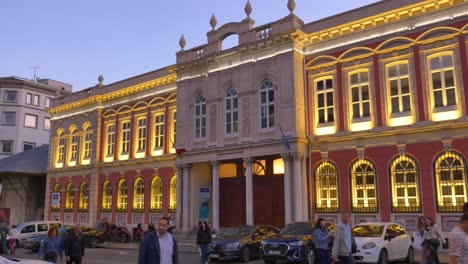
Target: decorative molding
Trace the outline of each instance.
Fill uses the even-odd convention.
[[[323,161],[328,161],[328,151],[321,151],[320,153]]]
[[[442,138],[443,148],[444,146],[445,151],[447,151],[447,152],[452,150],[452,138]]]
[[[211,161],[210,162],[211,166],[214,167],[219,167],[220,163],[218,160],[213,160]]]
[[[400,155],[404,155],[406,152],[406,143],[402,142],[398,142],[396,145],[398,150],[398,152]]]

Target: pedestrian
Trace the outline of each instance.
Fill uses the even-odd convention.
[[[146,235],[150,233],[155,230],[155,225],[153,223],[149,223],[151,224],[148,224],[148,228],[144,233],[144,235]]]
[[[169,220],[163,217],[159,221],[157,230],[154,230],[144,236],[143,241],[140,243],[139,252],[138,264],[178,264],[178,250],[177,243],[173,235],[168,232],[169,226]]]
[[[12,227],[9,232],[9,242],[10,254],[13,255],[15,254],[15,245],[17,240],[18,234],[18,230],[16,229],[16,225],[12,225]]]
[[[468,202],[465,202],[463,206],[463,214],[468,214]]]
[[[81,264],[82,260],[84,256],[84,242],[83,235],[81,231],[81,227],[80,224],[76,224],[73,231],[65,238],[64,244],[64,248],[66,259],[66,263],[69,264],[73,263],[76,264]]]
[[[7,238],[9,231],[8,233],[8,229],[6,226],[5,222],[1,222],[0,225],[0,241],[2,245],[3,253],[4,255],[8,255],[8,242]]]
[[[51,227],[48,232],[47,237],[44,239],[38,252],[38,256],[45,261],[53,263],[57,263],[58,258],[63,259],[63,249],[62,240],[60,236],[58,236],[58,231],[57,227]]]
[[[329,249],[329,239],[333,236],[325,226],[325,219],[323,218],[318,218],[313,233],[314,242],[316,250],[316,252],[318,256],[320,264],[329,264],[332,262],[331,261],[328,249]]]
[[[335,235],[332,250],[332,259],[333,263],[337,263],[344,264],[354,264],[353,254],[353,244],[353,239],[351,230],[350,219],[350,213],[341,213],[341,222],[335,226]]]
[[[449,258],[450,264],[468,264],[468,214],[463,214],[460,220],[460,223],[454,227],[450,234],[449,245]]]
[[[209,245],[212,241],[212,237],[211,230],[210,230],[206,221],[200,221],[199,223],[199,227],[197,231],[197,237],[196,244],[199,246],[201,254],[201,264],[206,264],[208,261],[208,256],[209,252],[208,247]]]
[[[111,239],[111,235],[109,223],[108,224],[107,218],[104,218],[102,223],[103,227],[104,237],[105,237],[106,241],[110,241]]]
[[[430,217],[425,218],[426,227],[424,236],[423,241],[423,248],[424,246],[423,254],[425,254],[424,258],[427,264],[432,264],[434,263],[439,264],[438,250],[443,244],[443,237],[442,233],[439,228],[435,225]]]

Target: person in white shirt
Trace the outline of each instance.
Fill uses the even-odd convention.
[[[461,218],[460,223],[451,231],[449,241],[449,250],[450,264],[468,264],[468,214],[464,214]]]
[[[15,254],[15,245],[17,240],[18,234],[18,232],[15,225],[12,225],[12,227],[9,231],[9,242],[10,254],[13,255]]]

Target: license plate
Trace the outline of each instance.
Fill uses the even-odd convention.
[[[209,254],[210,258],[219,258],[219,254],[210,254],[210,256]]]
[[[281,255],[281,251],[277,251],[272,250],[268,251],[268,255]]]

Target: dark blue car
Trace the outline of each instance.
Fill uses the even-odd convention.
[[[243,262],[247,262],[251,259],[259,257],[260,243],[261,241],[277,234],[279,229],[273,226],[261,225],[256,226],[247,226],[227,228],[223,228],[220,233],[215,236],[212,243],[209,248],[209,257],[212,262],[234,259],[238,259]]]

